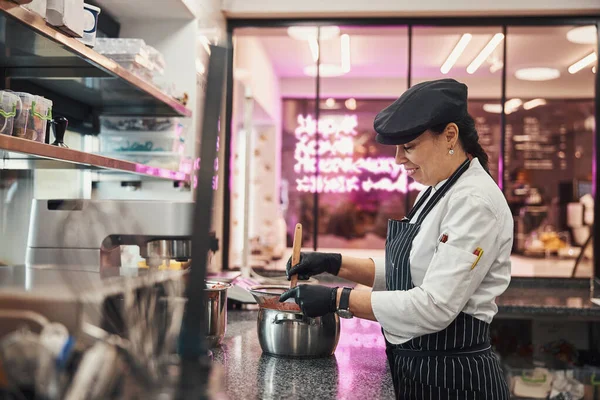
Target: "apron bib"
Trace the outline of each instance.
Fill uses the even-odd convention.
[[[509,399],[509,391],[497,358],[492,351],[489,339],[489,324],[467,314],[461,312],[453,322],[442,331],[421,336],[399,345],[392,345],[386,339],[386,352],[392,375],[395,393],[398,399]],[[410,265],[410,254],[413,240],[417,235],[424,219],[451,187],[468,168],[470,163],[467,159],[439,190],[434,193],[430,200],[424,205],[432,191],[431,186],[425,193],[405,218],[401,220],[389,220],[386,244],[386,289],[390,291],[395,290],[409,290],[413,288]],[[409,222],[421,207],[424,208],[413,225]]]

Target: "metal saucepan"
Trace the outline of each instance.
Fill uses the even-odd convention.
[[[257,327],[259,342],[264,353],[282,357],[309,358],[327,357],[334,353],[339,340],[340,330],[339,317],[334,312],[321,317],[314,318],[306,317],[294,302],[278,303],[278,297],[289,287],[283,286],[267,285],[269,286],[254,286],[250,290],[260,307],[257,322]]]

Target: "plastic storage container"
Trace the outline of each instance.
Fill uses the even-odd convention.
[[[22,103],[22,108],[18,110],[15,119],[13,131],[13,136],[19,137],[44,143],[46,135],[47,122],[52,119],[52,101],[42,97],[22,92],[14,93],[19,97]]]
[[[157,132],[121,132],[119,133],[103,133],[99,135],[101,152],[105,153],[126,152],[142,152],[183,154],[184,148],[184,138],[178,135],[168,134]]]
[[[128,38],[98,38],[95,47],[96,51],[114,60],[131,72],[143,79],[151,81],[160,76],[164,75],[166,64],[163,54],[151,46],[147,45],[142,39]]]
[[[132,132],[161,132],[178,136],[182,135],[183,126],[178,118],[166,117],[141,117],[113,116],[109,117],[105,116],[100,116],[100,127],[101,134],[108,133],[106,134]]]
[[[22,103],[19,97],[12,93],[4,91],[0,91],[0,134],[8,135],[12,135],[15,116],[16,116],[17,110],[22,108]]]

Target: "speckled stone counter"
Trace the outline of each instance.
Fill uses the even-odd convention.
[[[279,358],[263,354],[258,340],[256,324],[258,311],[229,310],[227,332],[222,346],[213,350],[214,363],[221,367],[224,391],[229,399],[394,399],[393,386],[385,354],[385,346],[379,324],[358,319],[342,320],[340,340],[334,356],[328,358],[307,360]]]
[[[497,318],[509,318],[517,316],[536,318],[537,317],[550,317],[582,319],[593,321],[600,321],[600,307],[590,300],[590,279],[513,278],[507,291],[496,300],[499,310]]]

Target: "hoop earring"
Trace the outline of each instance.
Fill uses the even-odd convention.
[[[449,152],[450,155],[453,155],[454,154],[454,150],[452,149],[450,149]]]

